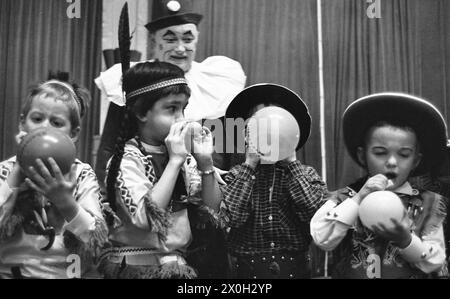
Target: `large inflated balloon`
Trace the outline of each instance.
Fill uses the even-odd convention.
[[[71,165],[74,163],[76,156],[76,149],[74,144],[70,137],[58,130],[53,128],[40,128],[31,132],[24,137],[19,145],[17,156],[17,159],[22,169],[27,171],[30,166],[32,166],[38,171],[39,169],[36,163],[36,159],[41,159],[47,167],[50,172],[52,168],[48,162],[48,158],[51,157],[55,160],[63,174],[70,172]]]
[[[261,161],[267,163],[274,163],[289,157],[294,153],[300,138],[300,129],[294,116],[289,112],[282,108],[274,106],[265,107],[257,111],[249,120],[247,126],[247,140],[250,150],[254,150],[261,155]]]
[[[382,224],[388,228],[392,228],[393,224],[390,218],[393,218],[400,222],[403,217],[405,208],[401,200],[395,193],[388,191],[378,191],[371,193],[364,198],[359,207],[359,217],[364,226],[370,229],[373,225]]]

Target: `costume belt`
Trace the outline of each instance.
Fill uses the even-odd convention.
[[[176,263],[180,265],[185,265],[186,263],[185,259],[181,255],[177,253],[171,253],[165,254],[151,249],[135,247],[116,247],[107,250],[101,254],[100,261],[107,259],[110,263],[123,263],[125,259],[126,265],[135,265],[146,266],[153,265],[157,266],[166,264],[171,263]]]
[[[241,279],[284,279],[309,278],[309,273],[308,258],[306,252],[285,252],[281,253],[267,254],[262,255],[262,254],[246,257],[237,257],[231,256],[234,278]]]

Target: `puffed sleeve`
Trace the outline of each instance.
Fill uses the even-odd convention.
[[[224,56],[214,56],[206,58],[202,63],[193,62],[191,70],[185,75],[191,90],[191,97],[185,111],[185,117],[196,120],[207,119],[216,119],[222,117],[225,113],[227,107],[234,97],[245,87],[246,77],[242,67],[240,63],[234,60]]]

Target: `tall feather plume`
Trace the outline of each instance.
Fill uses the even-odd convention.
[[[128,6],[127,1],[123,6],[120,17],[118,34],[119,44],[120,55],[122,68],[122,75],[130,68],[130,51],[131,39],[129,25]]]
[[[121,110],[117,120],[120,124],[121,128],[116,141],[115,150],[108,173],[107,180],[107,204],[109,204],[109,208],[105,207],[104,210],[107,215],[107,221],[109,225],[113,225],[116,218],[114,214],[117,210],[115,199],[116,198],[115,183],[120,165],[120,161],[123,155],[123,145],[125,137],[122,132],[126,119],[126,106],[118,108]],[[126,1],[121,11],[118,32],[118,39],[122,70],[122,76],[130,69],[130,51],[131,39],[129,27],[128,5]],[[126,88],[122,79],[122,88],[124,101],[126,101],[125,92]]]

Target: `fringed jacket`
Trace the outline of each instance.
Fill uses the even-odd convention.
[[[104,257],[112,261],[122,261],[125,255],[129,267],[121,273],[120,278],[169,278],[174,276],[186,278],[193,278],[196,274],[187,267],[179,273],[180,269],[174,269],[175,274],[163,269],[168,257],[186,257],[189,247],[193,240],[193,235],[197,228],[203,227],[208,223],[218,223],[218,218],[213,211],[204,205],[200,196],[201,188],[201,177],[198,172],[195,159],[189,155],[181,171],[176,183],[168,209],[159,208],[152,200],[152,189],[163,173],[169,157],[164,146],[158,147],[148,145],[143,143],[144,153],[140,150],[134,138],[126,144],[116,183],[116,219],[114,227],[110,228],[110,234],[111,248],[105,250]],[[116,271],[115,267],[101,267],[108,277],[117,275],[107,272]],[[104,208],[110,210],[109,204],[105,203]],[[198,234],[198,238],[206,237]]]
[[[402,201],[407,210],[411,225],[412,240],[409,246],[403,249],[398,248],[391,243],[379,237],[363,226],[358,217],[358,205],[352,199],[364,184],[365,178],[350,186],[332,193],[314,216],[311,222],[311,234],[315,243],[323,250],[332,251],[333,268],[332,273],[333,278],[355,278],[359,279],[370,278],[425,278],[430,277],[432,272],[442,274],[447,271],[443,227],[443,222],[446,216],[446,198],[430,191],[414,189],[408,182],[394,191]]]
[[[67,223],[58,211],[47,199],[33,191],[20,188],[11,188],[7,183],[7,179],[16,162],[16,157],[10,159],[0,163],[0,277],[13,277],[19,274],[23,277],[34,278],[82,278],[85,273],[92,271],[95,260],[107,239],[107,228],[101,210],[100,189],[94,172],[89,165],[76,160],[76,173],[77,183],[73,195],[81,208],[76,216],[71,222]]]

